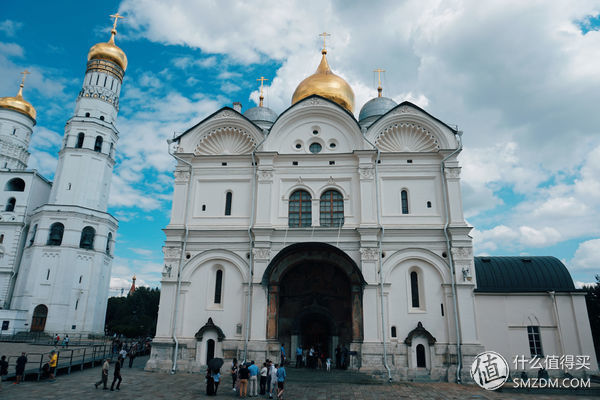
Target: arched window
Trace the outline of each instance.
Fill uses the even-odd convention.
[[[219,270],[216,271],[215,283],[214,302],[216,304],[221,304],[222,287],[223,271],[219,269]]]
[[[56,222],[50,226],[49,237],[48,235],[47,245],[54,246],[60,246],[62,242],[64,230],[64,226],[62,223]]]
[[[423,344],[418,344],[416,347],[416,351],[417,367],[420,368],[426,368],[425,348]]]
[[[106,254],[110,255],[111,245],[112,238],[112,234],[113,233],[109,232],[107,238],[106,247],[105,252],[106,250]]]
[[[415,271],[410,272],[411,289],[412,307],[415,308],[419,308],[420,306],[419,296],[419,292],[418,273]]]
[[[101,136],[97,136],[95,141],[94,150],[94,151],[99,152],[101,152],[102,151],[102,147],[103,139]]]
[[[77,137],[76,148],[83,148],[84,141],[85,137],[85,134],[82,132],[80,132]]]
[[[0,244],[3,243],[4,238],[4,234],[0,234]]]
[[[408,200],[408,195],[406,190],[402,190],[401,193],[402,213],[403,214],[407,214],[409,213]]]
[[[391,329],[391,336],[392,338],[396,338],[397,336],[397,331],[396,326],[392,326]]]
[[[311,197],[309,193],[303,190],[299,190],[290,195],[289,206],[289,227],[310,227],[312,218],[311,211]]]
[[[14,197],[10,197],[12,198],[9,198],[5,207],[5,211],[11,212],[15,210],[14,209],[16,204],[16,200]]]
[[[13,178],[6,183],[4,190],[7,191],[14,191],[23,192],[25,188],[25,183],[23,179],[19,178]]]
[[[226,193],[225,210],[225,214],[226,216],[230,216],[231,215],[232,199],[232,192],[228,192]]]
[[[324,227],[338,227],[343,225],[344,221],[344,205],[342,196],[337,190],[328,190],[321,195],[320,202],[320,225]]]
[[[88,249],[92,249],[93,251],[93,245],[95,234],[95,230],[92,226],[87,226],[82,230],[79,247],[81,248]]]

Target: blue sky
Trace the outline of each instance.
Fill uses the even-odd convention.
[[[474,229],[475,254],[508,255],[554,255],[565,262],[577,282],[593,282],[600,269],[600,72],[600,6],[597,1],[512,2],[500,1],[382,1],[378,3],[330,1],[258,1],[248,4],[237,2],[126,0],[98,2],[12,2],[3,4],[0,25],[0,96],[15,95],[23,68],[30,70],[24,96],[37,108],[38,119],[31,145],[30,165],[52,180],[65,122],[71,116],[85,71],[87,51],[95,43],[108,40],[111,22],[108,16],[116,11],[127,16],[118,26],[117,44],[127,53],[129,63],[121,95],[121,108],[117,124],[121,132],[108,210],[121,221],[115,251],[111,295],[130,284],[130,278],[135,272],[139,284],[158,285],[162,266],[163,228],[167,225],[170,211],[173,165],[164,142],[176,132],[181,132],[223,106],[239,100],[247,110],[258,98],[256,78],[266,76],[266,104],[279,113],[289,106],[294,87],[316,68],[320,57],[318,32],[331,32],[328,57],[333,69],[350,83],[356,93],[356,115],[367,100],[376,95],[375,68],[383,68],[384,95],[398,101],[411,100],[449,124],[457,124],[464,132],[465,148],[461,156],[465,215]]]

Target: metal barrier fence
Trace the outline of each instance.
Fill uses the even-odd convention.
[[[20,332],[13,335],[0,335],[0,342],[13,342],[34,344],[43,345],[66,346],[64,339],[67,335],[59,335],[61,339],[57,342],[54,337],[51,336],[44,332]],[[70,334],[68,344],[70,346],[87,346],[100,345],[112,341],[113,337],[106,336],[90,337],[86,334]]]
[[[110,342],[102,344],[85,347],[70,349],[57,349],[58,357],[55,374],[58,374],[59,370],[70,374],[72,370],[83,370],[84,368],[93,367],[102,363],[104,359],[108,358],[112,360],[113,355]],[[24,377],[30,376],[35,376],[38,382],[44,373],[43,365],[49,362],[49,356],[50,352],[40,353],[33,353],[26,353],[27,361],[25,369]],[[4,379],[14,378],[16,374],[16,363],[18,356],[8,356],[9,370],[9,374],[4,376]]]

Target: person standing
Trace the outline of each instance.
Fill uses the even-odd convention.
[[[284,389],[284,385],[286,377],[286,371],[284,367],[285,366],[280,366],[277,371],[277,398],[280,400],[284,399],[283,398]]]
[[[217,372],[213,371],[212,374],[214,388],[213,395],[217,396],[217,392],[220,381],[220,370],[215,371]]]
[[[268,371],[267,367],[267,363],[265,362],[262,367],[260,371],[260,390],[259,394],[261,395],[265,395],[266,393],[266,387]]]
[[[245,363],[242,363],[239,368],[239,396],[242,397],[247,397],[248,382],[249,376],[249,372],[248,368]]]
[[[50,360],[49,363],[49,372],[50,380],[53,381],[55,380],[55,372],[57,365],[58,357],[58,353],[54,350],[52,350],[49,355]]]
[[[132,368],[134,359],[135,359],[137,350],[136,347],[137,347],[135,344],[131,346],[131,347],[128,354],[129,358],[129,368]]]
[[[102,367],[101,376],[101,380],[97,382],[94,384],[96,389],[97,389],[100,384],[103,384],[103,390],[107,390],[108,389],[107,385],[109,369],[109,359],[105,359],[105,360]]]
[[[67,334],[63,340],[63,344],[67,349],[70,341],[70,340],[68,335]]]
[[[234,358],[232,362],[231,370],[232,384],[232,390],[235,391],[236,389],[236,384],[238,373],[238,362],[236,358]]]
[[[116,388],[117,391],[120,391],[120,385],[122,381],[121,370],[121,365],[120,361],[121,356],[120,355],[114,367],[113,379],[110,390],[113,391],[115,388],[115,382],[117,383]]]
[[[271,374],[271,389],[269,393],[269,398],[272,399],[274,392],[276,395],[277,385],[277,378],[278,364],[276,364],[272,367]]]
[[[206,376],[205,374],[206,382],[206,395],[211,397],[214,393],[214,381],[212,375],[211,369],[207,369]]]
[[[296,368],[300,368],[302,364],[302,350],[303,352],[301,345],[298,345],[296,351]]]
[[[16,365],[16,380],[13,384],[19,384],[23,377],[27,360],[26,353],[22,352],[20,357],[17,358]]]
[[[259,370],[255,363],[252,359],[251,364],[248,368],[249,374],[249,397],[254,397],[258,396],[258,392],[257,387]]]
[[[128,353],[124,346],[123,346],[119,352],[119,357],[121,369],[123,367],[126,356],[127,358],[127,353]]]
[[[281,365],[283,366],[285,364],[286,356],[284,345],[282,342],[281,347],[281,357],[280,355],[281,361]]]
[[[8,362],[6,361],[6,357],[4,354],[0,359],[0,389],[1,387],[1,383],[3,379],[3,375],[4,376],[8,374]]]

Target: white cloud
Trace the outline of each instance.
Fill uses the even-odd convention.
[[[590,240],[580,243],[574,255],[573,259],[569,262],[569,266],[574,270],[594,270],[600,274],[600,238]]]
[[[1,32],[10,37],[14,37],[16,33],[23,25],[23,23],[15,21],[9,20],[5,20],[1,22],[0,23],[0,32]]]
[[[2,53],[8,56],[15,57],[23,57],[24,53],[24,51],[22,47],[15,43],[8,43],[0,42],[0,53]]]

